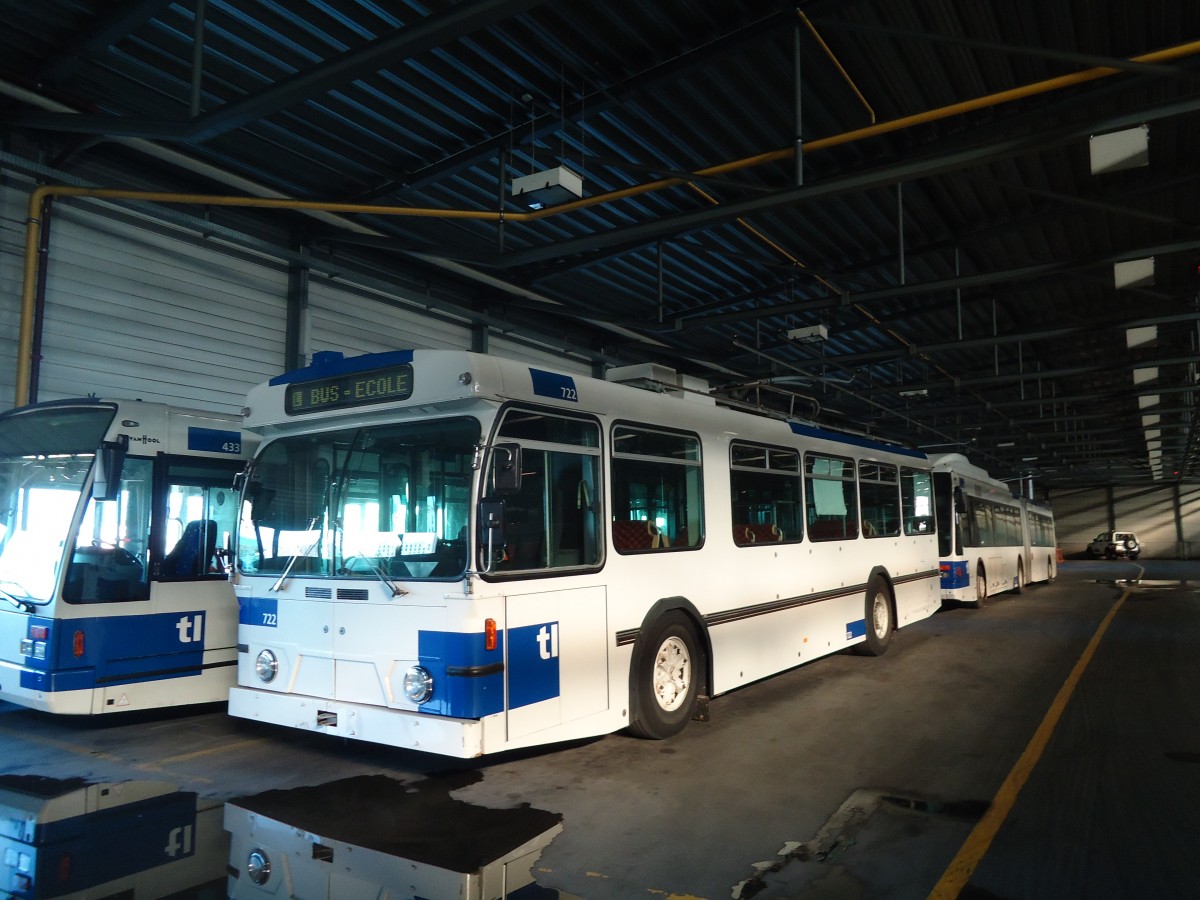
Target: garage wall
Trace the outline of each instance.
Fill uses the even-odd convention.
[[[314,351],[337,350],[348,356],[399,349],[471,349],[471,334],[469,324],[397,304],[404,302],[400,297],[355,289],[315,274],[310,277],[307,333],[301,344],[306,359],[311,360]]]
[[[1148,486],[1114,486],[1051,491],[1050,499],[1055,515],[1058,544],[1067,558],[1082,556],[1088,542],[1100,532],[1113,529],[1135,531],[1147,558],[1200,558],[1200,485],[1157,484]]]
[[[591,365],[585,361],[548,348],[544,349],[532,348],[526,344],[499,335],[491,335],[488,340],[489,352],[498,356],[521,360],[552,370],[569,374],[590,376],[592,372]]]
[[[228,412],[240,411],[248,389],[284,369],[289,262],[269,251],[253,252],[183,226],[175,227],[151,216],[132,213],[127,205],[89,203],[56,202],[50,224],[50,247],[37,399],[48,400],[87,395],[140,398]],[[308,280],[308,305],[302,318],[300,347],[307,360],[318,350],[338,350],[348,355],[409,348],[469,349],[472,345],[471,323],[427,308],[378,284],[358,285],[313,271]],[[0,410],[11,408],[14,394],[23,271],[26,207],[32,183],[28,176],[0,172]],[[572,373],[590,374],[591,363],[504,337],[494,337],[489,352]]]
[[[161,233],[59,203],[52,222],[39,400],[78,395],[81,385],[102,396],[130,396],[233,412],[241,409],[247,389],[279,372],[283,364],[287,272],[280,261],[253,257],[185,233]]]

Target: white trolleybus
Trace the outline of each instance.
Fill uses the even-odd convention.
[[[240,608],[238,685],[229,696],[233,715],[347,737],[463,757],[628,729],[660,739],[681,730],[703,699],[854,645],[874,655],[885,651],[895,628],[929,616],[940,606],[931,470],[923,453],[718,406],[711,397],[670,385],[660,393],[465,352],[415,350],[346,358],[321,353],[309,368],[284,374],[250,392],[245,424],[264,438],[244,482],[235,581]]]
[[[0,414],[0,700],[48,712],[84,715],[226,700],[236,664],[236,604],[229,578],[225,543],[237,526],[237,501],[231,487],[257,439],[242,432],[239,418],[146,402],[82,399],[38,403]]]
[[[970,463],[963,454],[951,453],[932,456],[937,510],[942,597],[945,601],[964,602],[978,609],[986,605],[989,595],[1009,591],[1022,592],[1030,582],[1054,580],[1057,554],[1053,515],[1049,508],[1013,495],[1008,485],[989,476],[985,470]]]

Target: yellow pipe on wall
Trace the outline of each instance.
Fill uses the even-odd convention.
[[[31,192],[28,209],[14,405],[20,406],[30,402],[29,391],[31,379],[36,296],[37,255],[42,201],[55,196],[235,207],[495,221],[531,221],[690,182],[686,177],[671,177],[535,211],[522,212],[440,209],[271,198],[85,188],[61,185],[42,185]],[[876,136],[1118,74],[1124,70],[1113,67],[1097,67],[873,125],[806,143],[802,151],[806,153]],[[795,151],[791,146],[696,170],[693,174],[698,177],[719,175],[792,157]],[[1200,52],[1200,41],[1194,41],[1130,58],[1131,62],[1154,63],[1170,61]]]

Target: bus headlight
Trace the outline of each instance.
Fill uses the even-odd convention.
[[[403,680],[403,690],[407,698],[413,702],[418,704],[426,702],[431,696],[433,692],[433,677],[426,669],[420,666],[412,666],[406,673]]]
[[[246,870],[249,878],[255,885],[264,885],[268,880],[271,873],[271,865],[268,855],[262,850],[257,848],[248,855]]]
[[[255,663],[255,672],[263,683],[269,683],[276,677],[279,666],[277,657],[271,650],[265,649],[258,654]]]

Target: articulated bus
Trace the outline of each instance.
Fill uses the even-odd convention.
[[[1057,555],[1053,514],[1050,508],[1014,496],[1008,486],[969,462],[963,454],[951,453],[932,456],[937,510],[942,597],[944,601],[963,602],[978,609],[986,605],[989,595],[1008,591],[1023,592],[1028,583],[1054,580]]]
[[[40,403],[0,413],[0,700],[51,713],[85,715],[197,703],[224,702],[235,678],[237,605],[227,573],[238,508],[232,484],[253,450],[257,438],[243,433],[239,418],[147,402],[88,398]]]
[[[664,739],[704,712],[705,699],[845,648],[884,653],[895,630],[940,609],[932,472],[924,454],[880,441],[728,408],[663,366],[649,366],[657,392],[614,382],[640,373],[615,369],[602,381],[466,352],[414,350],[345,358],[333,353],[251,390],[245,424],[264,439],[244,479],[234,588],[239,602],[239,672],[228,710],[238,716],[345,737],[463,757],[629,729],[637,735]]]

